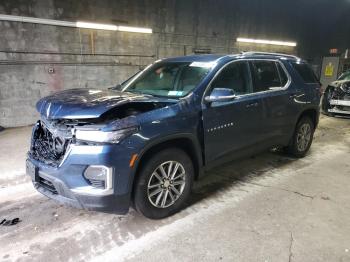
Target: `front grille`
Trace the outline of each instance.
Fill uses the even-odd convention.
[[[38,181],[41,186],[47,190],[54,194],[58,194],[58,193],[53,184],[48,180],[47,180],[44,178],[40,176],[39,175],[39,179]]]
[[[33,158],[41,162],[54,166],[58,166],[62,160],[69,144],[71,141],[71,139],[66,139],[59,136],[55,136],[46,126],[39,121],[34,128],[33,132],[32,143],[30,153]]]

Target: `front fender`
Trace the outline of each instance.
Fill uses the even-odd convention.
[[[163,144],[166,145],[166,144],[177,145],[172,143],[182,139],[185,139],[191,142],[191,145],[184,145],[192,147],[193,156],[190,156],[195,159],[194,165],[200,175],[202,172],[203,162],[204,164],[203,158],[202,149],[197,137],[193,134],[189,133],[175,133],[177,134],[172,134],[164,136],[158,137],[147,143],[139,152],[132,171],[132,179],[130,179],[130,183],[129,188],[131,192],[136,176],[140,169],[141,164],[144,159],[145,155],[153,149]]]

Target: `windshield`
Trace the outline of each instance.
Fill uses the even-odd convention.
[[[350,80],[350,71],[343,73],[339,78],[338,80]]]
[[[171,97],[181,97],[185,96],[189,93],[201,82],[212,66],[212,63],[192,62],[168,62],[166,63],[157,63],[136,76],[124,86],[123,91],[147,94],[158,96]]]

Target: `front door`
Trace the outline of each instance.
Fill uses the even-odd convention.
[[[207,103],[203,105],[203,120],[205,147],[205,154],[207,163],[218,160],[225,155],[255,144],[261,140],[261,133],[258,127],[261,125],[262,113],[262,105],[260,96],[253,93],[252,84],[248,63],[244,61],[235,61],[226,65],[212,81],[206,94],[207,96],[215,88],[228,88],[232,89],[234,93],[238,97],[228,102],[216,102],[209,104]]]

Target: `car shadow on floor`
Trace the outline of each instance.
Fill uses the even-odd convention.
[[[192,205],[219,192],[226,190],[228,188],[232,188],[255,180],[255,178],[263,176],[268,176],[270,172],[277,168],[282,169],[298,159],[293,158],[282,152],[275,150],[254,156],[248,158],[240,159],[227,163],[212,170],[207,172],[204,177],[196,181],[190,199],[187,204],[187,207]]]
[[[295,160],[279,152],[267,152],[256,156],[231,162],[209,171],[206,176],[196,182],[189,200],[184,210],[168,218],[160,220],[147,219],[133,209],[126,215],[119,215],[94,212],[76,209],[64,206],[38,195],[34,197],[22,199],[13,203],[4,203],[2,211],[6,217],[19,217],[23,222],[10,228],[2,228],[2,235],[0,240],[21,238],[25,239],[25,243],[34,243],[29,245],[28,257],[35,260],[46,254],[46,250],[50,250],[50,256],[61,257],[64,261],[67,257],[74,257],[84,253],[85,257],[88,251],[91,256],[102,254],[107,247],[118,247],[131,240],[140,238],[148,233],[155,232],[164,226],[169,225],[178,220],[185,219],[195,212],[197,208],[201,209],[201,202],[215,198],[218,193],[225,193],[225,189],[242,191],[241,184],[252,182],[259,177],[271,175],[271,171],[277,169],[282,171],[290,165]],[[60,232],[57,236],[53,238],[52,242],[36,244],[42,233],[51,234],[48,232]],[[63,254],[59,251],[67,248],[75,250],[69,254]],[[306,164],[303,160],[292,168],[301,168]],[[96,253],[91,252],[89,243],[93,243],[96,248]],[[82,233],[79,224],[85,224],[83,233]],[[68,239],[59,236],[70,235]],[[204,202],[204,207],[212,204]],[[82,246],[81,243],[88,243]]]

